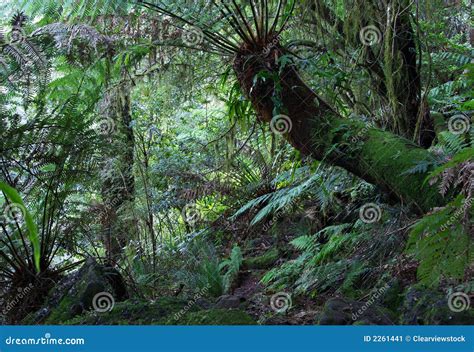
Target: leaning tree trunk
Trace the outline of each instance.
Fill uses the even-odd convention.
[[[244,46],[236,57],[234,63],[234,69],[242,88],[251,101],[261,120],[272,123],[278,131],[278,124],[289,124],[285,137],[297,149],[305,154],[341,167],[362,178],[396,195],[404,202],[416,205],[423,212],[442,202],[436,189],[423,184],[427,174],[405,174],[415,163],[430,159],[430,153],[409,140],[385,131],[367,126],[358,120],[341,117],[303,82],[294,65],[281,66],[277,63],[284,50],[277,43],[268,56],[264,56],[256,49]],[[265,70],[273,80],[255,80],[256,75]],[[279,102],[281,112],[275,111],[275,101]],[[284,115],[274,116],[279,113]]]

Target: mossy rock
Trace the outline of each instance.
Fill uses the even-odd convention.
[[[243,260],[243,268],[248,269],[266,269],[272,266],[280,257],[279,252],[277,248],[272,248],[261,255],[256,257],[248,258]]]
[[[173,297],[164,297],[153,302],[141,300],[129,300],[122,302],[116,303],[111,311],[101,313],[93,311],[89,311],[66,322],[65,325],[151,325],[172,324],[175,315],[181,312],[193,312],[198,310],[199,306],[196,304],[189,305],[189,301]]]
[[[189,304],[189,301],[184,300],[172,297],[164,297],[154,302],[130,300],[123,302],[117,303],[111,311],[102,313],[91,311],[65,322],[66,325],[251,325],[257,323],[248,314],[241,310],[214,309],[206,310],[200,310],[199,304]]]
[[[241,310],[235,309],[227,310],[229,309],[213,309],[209,310],[205,310],[194,312],[189,312],[182,316],[178,321],[173,323],[172,325],[255,325],[257,324],[255,320],[245,312]]]
[[[406,291],[405,298],[403,303],[402,312],[400,319],[400,324],[407,325],[470,325],[474,320],[474,310],[470,309],[464,310],[459,312],[455,312],[450,309],[448,303],[448,299],[444,293],[433,289],[426,289],[413,286]]]
[[[327,300],[318,319],[318,325],[389,325],[394,324],[395,320],[394,314],[386,308],[374,303],[353,301],[345,298],[335,298]]]
[[[389,288],[385,292],[381,302],[384,306],[388,307],[391,311],[398,312],[400,308],[403,303],[403,290],[399,280],[394,278],[389,284]]]
[[[43,306],[38,311],[31,314],[23,320],[23,324],[36,324],[40,323],[51,324],[60,324],[75,317],[92,308],[94,303],[100,307],[101,301],[98,297],[103,297],[108,296],[112,302],[117,302],[127,298],[127,292],[121,276],[115,269],[99,264],[92,258],[88,258],[85,263],[80,269],[61,280],[50,292],[46,298]]]

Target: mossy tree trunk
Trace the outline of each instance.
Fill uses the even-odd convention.
[[[108,144],[103,167],[101,171],[102,181],[102,196],[104,204],[104,211],[102,221],[103,242],[106,248],[107,259],[112,265],[116,263],[134,228],[134,224],[130,220],[132,203],[134,199],[134,193],[135,185],[133,173],[134,157],[134,137],[131,122],[130,88],[127,84],[123,83],[107,92],[102,105],[102,113],[107,129],[104,133],[104,138],[107,138]]]
[[[285,114],[291,122],[291,129],[284,136],[294,147],[306,155],[310,155],[319,160],[324,160],[334,165],[339,166],[364,179],[396,195],[404,202],[416,205],[422,211],[427,211],[442,201],[436,189],[423,184],[427,174],[403,174],[409,169],[413,167],[415,163],[431,159],[430,153],[407,139],[386,131],[366,126],[361,121],[341,117],[325,102],[312,91],[301,79],[295,66],[290,64],[282,68],[279,61],[284,49],[276,45],[267,57],[244,46],[234,62],[234,69],[244,92],[249,98],[262,121],[278,123],[275,119],[276,114]],[[254,79],[261,75],[262,71],[266,72],[265,76],[274,79]]]
[[[422,89],[416,35],[410,16],[411,4],[406,0],[391,0],[382,6],[374,2],[363,0],[356,0],[344,8],[345,15],[344,19],[333,10],[340,7],[334,3],[329,6],[325,0],[311,0],[309,4],[316,28],[324,39],[324,43],[333,51],[343,55],[348,60],[354,60],[354,52],[363,49],[358,62],[369,74],[372,90],[381,100],[380,102],[385,111],[382,123],[386,129],[414,141],[425,148],[430,146],[435,136],[433,125],[428,106],[422,94]],[[373,27],[374,42],[371,46],[361,41],[365,29]],[[355,85],[354,90],[360,89]]]

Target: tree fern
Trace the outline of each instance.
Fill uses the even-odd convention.
[[[231,286],[239,271],[242,264],[243,259],[241,250],[239,246],[233,246],[232,250],[229,258],[221,262],[219,266],[220,270],[225,272],[223,277],[224,279],[224,291],[227,292],[229,291]]]
[[[296,238],[291,241],[290,240],[290,244],[294,246],[297,250],[302,251],[314,251],[315,240],[314,236],[305,235]]]
[[[420,262],[418,270],[418,276],[421,283],[428,286],[436,286],[442,278],[454,278],[461,279],[464,275],[468,265],[472,263],[473,257],[472,242],[467,234],[463,225],[459,220],[464,211],[463,208],[467,206],[469,212],[473,204],[465,202],[465,198],[460,195],[445,207],[425,216],[415,224],[411,230],[409,240],[407,246],[407,251],[415,256]]]
[[[466,141],[464,136],[460,134],[454,134],[447,131],[442,131],[438,136],[438,145],[444,148],[448,155],[453,155],[459,152],[463,149],[468,147],[469,143]]]
[[[33,16],[47,15],[54,18],[60,16],[69,17],[70,20],[87,20],[91,22],[99,16],[110,15],[125,15],[131,4],[129,1],[123,0],[80,0],[76,1],[62,0],[24,0],[20,2],[20,4],[24,11]]]
[[[439,53],[435,53],[431,55],[434,62],[435,61],[442,62],[443,64],[450,63],[455,65],[461,68],[462,67],[470,63],[472,59],[470,56],[457,53],[449,52],[443,52]]]
[[[348,266],[339,261],[338,257],[342,252],[343,247],[353,241],[356,236],[345,231],[352,226],[349,224],[336,225],[329,226],[311,236],[306,235],[295,238],[290,242],[294,247],[302,252],[296,259],[286,262],[279,268],[275,268],[266,273],[261,281],[275,289],[281,289],[287,286],[294,286],[296,291],[302,293],[309,289],[313,289],[317,287],[322,288],[321,284],[325,283],[329,286],[340,280]],[[322,243],[323,237],[327,239],[327,243]],[[329,261],[331,257],[336,258],[334,262]],[[324,275],[332,275],[330,279]]]
[[[316,173],[304,181],[294,186],[291,186],[280,189],[272,193],[264,195],[250,201],[238,210],[233,217],[234,219],[253,208],[256,208],[263,205],[262,207],[252,220],[251,225],[255,225],[269,216],[285,208],[290,207],[295,204],[296,200],[302,196],[312,188],[318,185],[323,187],[322,176],[320,173]]]

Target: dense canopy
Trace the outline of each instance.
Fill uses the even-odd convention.
[[[112,0],[10,0],[0,4],[0,191],[0,301],[4,307],[0,323],[21,324],[418,324],[465,324],[474,318],[468,304],[474,291],[473,205],[474,167],[473,26],[469,1],[423,0],[156,0],[142,1]]]

